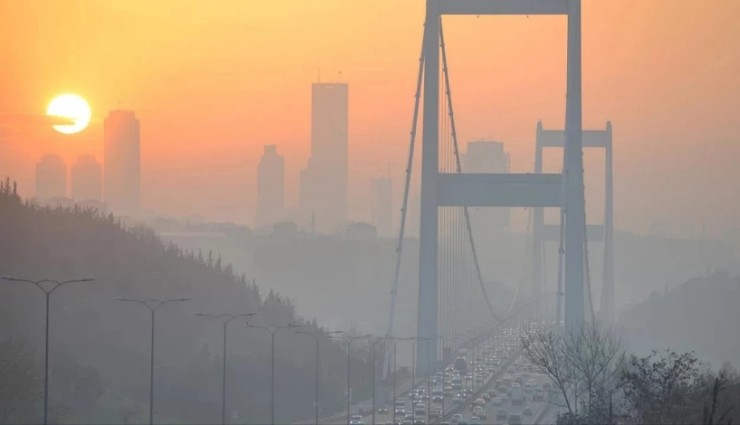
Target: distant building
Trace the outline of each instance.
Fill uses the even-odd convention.
[[[393,237],[393,224],[392,219],[393,215],[392,200],[392,178],[377,178],[373,180],[373,186],[372,223],[376,226],[378,235],[382,237]]]
[[[368,223],[356,222],[348,223],[344,226],[344,237],[348,240],[367,242],[376,242],[378,235],[376,227]]]
[[[83,155],[78,157],[77,161],[73,165],[71,169],[71,195],[74,200],[79,201],[102,201],[102,168],[93,155]]]
[[[110,112],[104,123],[104,183],[103,187],[104,199],[108,206],[114,213],[123,214],[136,214],[140,207],[140,130],[139,121],[132,111],[115,110]]]
[[[483,140],[468,142],[467,146],[467,150],[464,156],[463,173],[510,173],[510,168],[509,155],[504,149],[504,144],[500,142]],[[509,229],[510,223],[510,208],[498,207],[500,208],[473,208],[470,213],[474,228],[483,229],[493,231],[500,231]]]
[[[277,147],[274,145],[265,145],[264,152],[258,166],[257,175],[257,211],[255,221],[255,227],[260,227],[269,226],[273,224],[284,220],[285,211],[284,206],[285,179],[284,158],[277,153]]]
[[[39,201],[44,201],[57,198],[65,198],[67,195],[67,168],[65,162],[57,155],[45,155],[36,163],[36,196]]]
[[[348,188],[348,83],[313,83],[312,88],[311,153],[307,168],[301,171],[300,182],[300,200],[305,222],[309,222],[314,216],[316,231],[334,233],[347,220]]]

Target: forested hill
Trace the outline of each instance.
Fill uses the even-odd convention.
[[[262,294],[251,279],[233,274],[232,268],[207,253],[191,253],[161,242],[150,230],[143,228],[124,229],[112,216],[100,216],[91,211],[40,208],[23,202],[14,192],[11,182],[0,184],[0,274],[33,280],[48,279],[64,280],[92,276],[96,281],[66,285],[53,293],[51,300],[51,409],[56,421],[74,423],[120,422],[133,415],[132,422],[145,417],[148,393],[150,313],[141,304],[113,301],[118,296],[143,299],[190,297],[192,301],[165,305],[156,314],[155,384],[159,422],[211,423],[220,419],[221,323],[192,314],[197,311],[212,313],[257,313],[252,321],[258,325],[302,324],[309,332],[318,326],[296,316],[292,302],[273,293]],[[269,416],[269,335],[264,329],[248,328],[243,320],[235,320],[229,327],[229,412],[239,416],[238,422],[264,422]],[[0,349],[35,354],[40,367],[43,353],[44,294],[27,283],[0,281]],[[278,334],[276,392],[291,405],[277,406],[283,421],[308,417],[312,411],[313,365],[313,339],[289,330]],[[342,406],[344,357],[337,343],[325,342],[322,362],[326,367],[322,377],[322,405],[327,409]],[[39,381],[0,369],[1,381],[16,380],[11,388],[31,387],[28,393],[40,396]],[[39,408],[30,404],[10,413],[13,422],[37,422]],[[0,417],[8,414],[0,400]],[[86,373],[64,373],[78,369]]]
[[[634,306],[623,315],[622,320],[626,339],[634,350],[645,351],[654,348],[670,348],[680,352],[692,350],[696,352],[698,357],[713,364],[716,368],[728,360],[735,368],[740,365],[740,280],[725,273],[718,273],[708,277],[695,278],[662,293],[654,293],[645,301]]]

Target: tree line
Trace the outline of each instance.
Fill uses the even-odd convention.
[[[523,355],[553,382],[550,401],[559,411],[557,423],[565,425],[608,424],[684,424],[727,425],[740,420],[740,376],[728,363],[716,372],[700,361],[693,352],[678,353],[672,350],[653,351],[645,357],[627,353],[618,332],[591,322],[580,329],[565,329],[558,327],[532,325],[521,338]]]
[[[299,324],[306,331],[323,332],[316,321],[299,317],[292,301],[272,291],[263,293],[255,281],[239,273],[211,252],[190,251],[162,242],[150,228],[126,225],[111,214],[103,215],[92,209],[39,207],[20,199],[12,181],[0,182],[0,274],[34,279],[68,279],[94,275],[95,282],[66,287],[56,293],[50,308],[50,408],[52,420],[59,423],[132,423],[144,421],[148,394],[149,312],[113,301],[116,296],[139,298],[190,297],[194,301],[170,306],[156,318],[158,345],[155,358],[155,381],[158,415],[163,422],[211,423],[220,419],[221,332],[218,324],[193,315],[197,311],[216,313],[255,313],[253,325]],[[38,423],[42,390],[40,360],[43,350],[43,302],[34,289],[10,281],[0,285],[0,423]],[[270,343],[268,334],[241,324],[229,327],[227,409],[237,423],[265,423],[269,417]],[[278,420],[285,423],[311,416],[313,411],[314,339],[287,331],[276,339],[276,385]],[[340,341],[322,341],[320,387],[320,403],[325,414],[343,410],[346,380],[346,354]],[[353,354],[353,385],[358,393],[365,391],[369,367],[365,356]]]

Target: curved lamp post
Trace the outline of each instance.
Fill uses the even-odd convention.
[[[281,326],[260,326],[252,325],[247,322],[247,326],[251,328],[258,328],[266,330],[271,335],[271,424],[275,424],[275,374],[275,335],[285,329],[294,328],[298,328],[301,326],[291,323]]]
[[[8,276],[0,276],[1,280],[27,283],[35,286],[45,294],[45,344],[44,367],[44,398],[43,421],[44,425],[48,424],[48,408],[49,354],[49,323],[50,297],[52,293],[60,287],[71,283],[90,282],[96,280],[91,277],[61,281],[49,279],[44,279],[36,281]]]
[[[342,331],[325,332],[318,332],[298,331],[297,333],[308,335],[314,337],[315,341],[315,362],[316,360],[315,369],[315,395],[314,406],[315,424],[319,425],[319,364],[319,344],[321,339],[324,338],[331,339],[332,335],[342,334]]]
[[[191,298],[179,298],[160,300],[162,299],[138,299],[121,297],[117,297],[113,299],[120,302],[131,302],[140,304],[149,310],[151,314],[151,332],[150,355],[150,382],[149,419],[149,424],[153,425],[154,407],[154,381],[153,377],[154,373],[154,358],[155,336],[155,312],[161,307],[166,304],[177,302],[184,302],[192,300]]]
[[[359,339],[365,339],[373,336],[370,334],[361,335],[349,338],[346,340],[347,344],[347,424],[349,424],[350,420],[351,399],[350,394],[350,378],[351,368],[350,370],[351,362],[351,346],[353,342]]]
[[[230,322],[238,318],[254,316],[257,313],[229,314],[216,314],[197,312],[194,315],[198,316],[216,319],[222,324],[223,328],[222,369],[222,407],[221,418],[222,425],[226,425],[226,358],[227,336],[227,327]]]

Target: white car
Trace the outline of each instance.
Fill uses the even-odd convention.
[[[351,425],[364,425],[363,418],[362,416],[358,415],[355,415],[351,416],[349,423]]]

